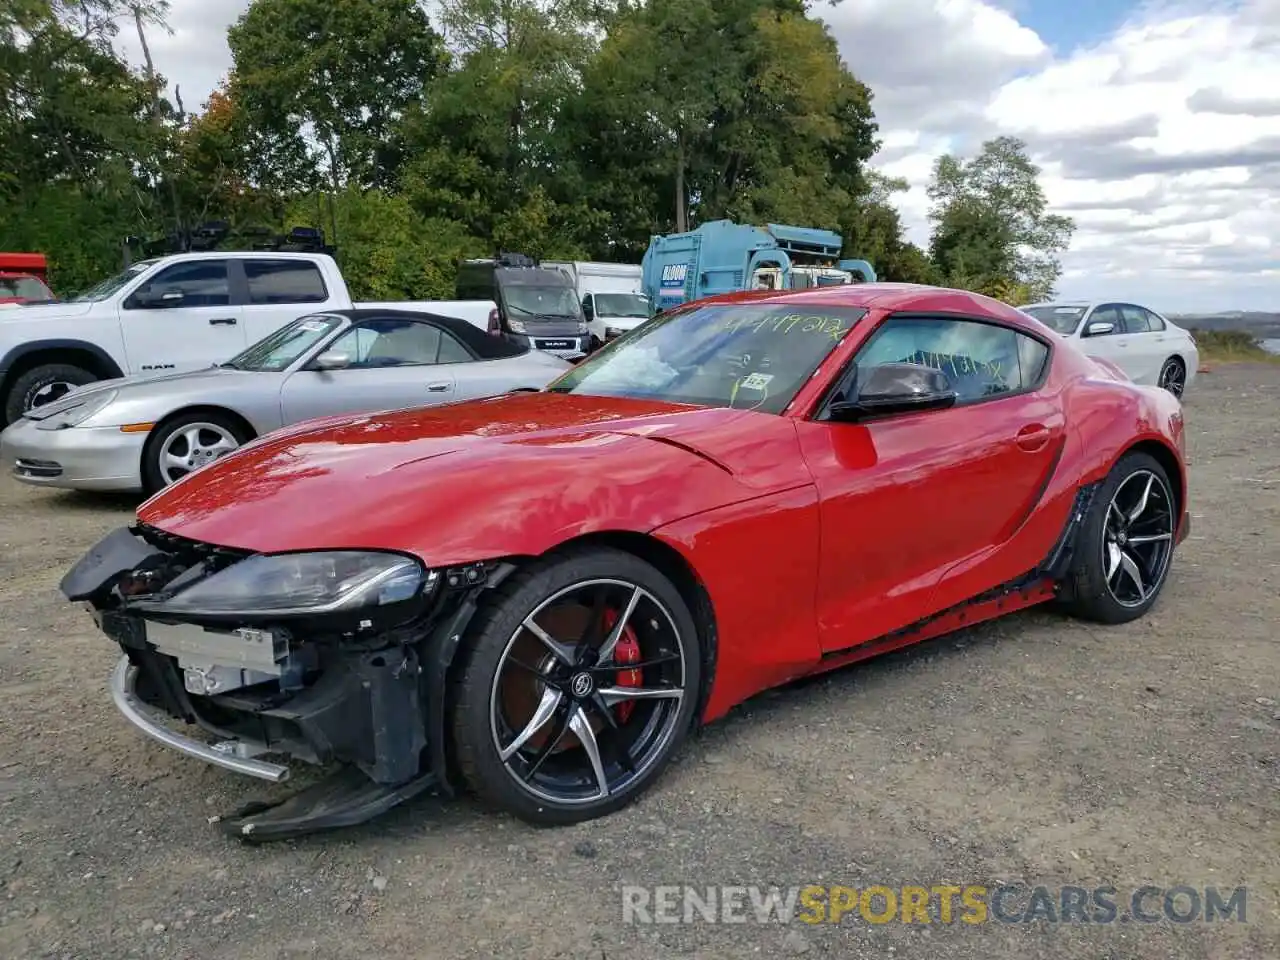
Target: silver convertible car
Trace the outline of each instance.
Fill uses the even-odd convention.
[[[164,375],[146,375],[99,382],[76,390],[57,401],[32,410],[0,434],[0,461],[10,465],[17,480],[36,485],[89,490],[156,491],[264,433],[298,421],[325,416],[432,405],[542,387],[572,367],[567,361],[490,335],[463,320],[427,314],[368,309],[331,311],[301,317],[221,364],[202,370]]]

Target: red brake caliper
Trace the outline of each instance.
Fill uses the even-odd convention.
[[[642,659],[640,647],[633,628],[628,624],[614,649],[614,658],[617,663],[637,663]],[[633,687],[641,687],[642,679],[641,670],[619,670],[616,682],[618,686]],[[634,701],[623,701],[615,707],[618,720],[623,723],[628,720],[635,707]],[[606,614],[606,631],[612,628],[618,617],[617,611],[610,610]]]

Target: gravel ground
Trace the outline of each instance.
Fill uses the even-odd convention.
[[[1280,597],[1280,367],[1221,365],[1196,383],[1189,401],[1194,526],[1160,602],[1142,622],[1101,629],[1035,610],[755,699],[690,742],[653,791],[622,814],[576,828],[540,831],[461,802],[421,799],[363,828],[255,849],[224,838],[206,819],[272,789],[171,754],[134,733],[115,713],[104,686],[116,655],[83,613],[56,594],[57,579],[94,539],[127,520],[134,501],[37,491],[0,479],[0,602],[6,624],[0,649],[0,957],[364,958],[725,958],[790,956],[970,958],[1280,958]],[[993,884],[1003,881],[1116,888],[1248,885],[1247,922],[1124,924],[868,924],[856,912],[839,924],[624,924],[621,885]]]

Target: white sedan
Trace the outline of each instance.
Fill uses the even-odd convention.
[[[1151,309],[1131,303],[1074,301],[1033,304],[1019,308],[1066,338],[1075,340],[1087,354],[1112,362],[1136,383],[1157,385],[1180,397],[1195,377],[1199,363],[1198,349],[1191,334]]]

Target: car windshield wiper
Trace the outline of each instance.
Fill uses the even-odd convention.
[[[515,310],[525,315],[536,319],[549,320],[572,320],[576,318],[571,315],[567,314],[552,314],[542,313],[524,308],[513,304],[509,304],[510,309]]]

